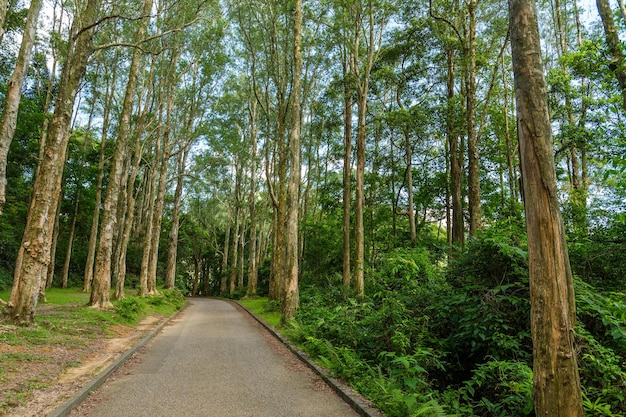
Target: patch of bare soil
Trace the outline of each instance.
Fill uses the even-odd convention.
[[[0,346],[0,353],[16,353],[33,359],[20,364],[18,369],[11,369],[6,380],[0,380],[0,393],[16,393],[8,403],[8,409],[0,415],[6,416],[25,417],[44,416],[53,411],[63,402],[76,393],[92,378],[107,367],[125,352],[134,346],[154,328],[158,326],[164,318],[160,317],[148,317],[135,327],[117,326],[110,329],[111,337],[94,339],[84,338],[84,344],[67,348],[45,344],[27,348],[16,346]],[[25,403],[20,398],[20,392],[28,391],[28,386],[32,391]],[[0,331],[10,331],[10,329],[0,329]]]

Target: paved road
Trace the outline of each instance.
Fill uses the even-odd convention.
[[[357,415],[350,407],[308,372],[304,372],[293,355],[285,349],[277,348],[263,330],[234,306],[224,301],[208,299],[193,299],[189,307],[146,346],[145,350],[139,354],[138,362],[127,369],[125,375],[105,384],[96,395],[101,398],[88,412],[90,417],[129,417],[133,416],[166,417],[172,416],[233,417],[348,417]]]

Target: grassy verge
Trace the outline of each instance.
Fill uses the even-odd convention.
[[[8,322],[0,322],[0,415],[11,415],[11,409],[25,403],[32,397],[35,391],[55,383],[59,375],[69,368],[79,366],[86,357],[93,353],[101,340],[117,337],[130,333],[141,320],[150,316],[169,317],[184,306],[186,300],[178,291],[162,290],[161,294],[144,298],[129,296],[123,300],[113,302],[114,308],[109,310],[98,310],[87,307],[89,296],[78,288],[72,289],[50,289],[47,293],[47,302],[38,304],[34,325],[27,327],[17,327]],[[8,292],[0,292],[0,298],[8,300]]]
[[[271,301],[269,301],[267,297],[261,297],[259,298],[238,300],[238,302],[247,308],[274,328],[278,328],[279,326],[281,316],[280,307],[278,303]]]

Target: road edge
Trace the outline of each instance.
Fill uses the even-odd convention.
[[[73,395],[65,401],[53,411],[45,416],[47,417],[66,417],[70,412],[84,401],[87,397],[101,386],[120,366],[140,349],[144,346],[172,320],[184,311],[190,303],[188,301],[184,307],[171,316],[167,318],[146,336],[136,345],[124,353],[103,371],[99,373],[89,382]]]
[[[363,417],[384,417],[383,413],[371,405],[359,394],[350,387],[336,379],[330,376],[327,370],[319,366],[311,360],[307,354],[296,347],[286,338],[279,333],[271,326],[262,319],[240,303],[231,300],[231,303],[247,313],[266,329],[272,335],[283,344],[300,360],[314,372],[340,397],[356,412]]]

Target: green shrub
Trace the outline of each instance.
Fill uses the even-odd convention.
[[[114,303],[116,313],[124,320],[129,323],[136,323],[140,319],[142,315],[146,310],[147,306],[146,304],[146,300],[139,297],[127,297]]]
[[[525,363],[512,361],[490,361],[478,366],[472,373],[472,377],[458,390],[461,404],[458,411],[471,409],[473,414],[484,417],[517,416],[534,416],[534,411],[532,395],[533,381],[532,371]]]

